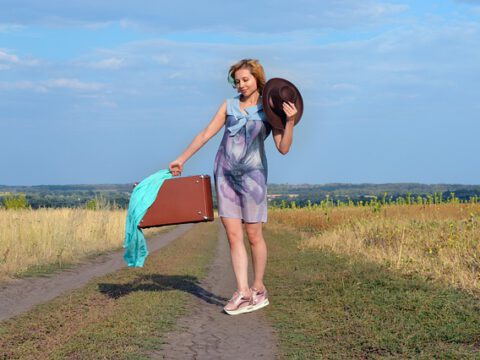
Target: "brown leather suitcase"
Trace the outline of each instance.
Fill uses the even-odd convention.
[[[165,180],[160,189],[154,202],[147,211],[138,226],[141,228],[155,227],[167,225],[210,221],[214,220],[212,196],[210,175],[199,175],[193,176],[172,178]]]

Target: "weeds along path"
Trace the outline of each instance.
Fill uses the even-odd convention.
[[[236,283],[231,264],[228,242],[223,228],[219,223],[219,239],[215,258],[210,268],[207,278],[200,283],[200,289],[205,292],[205,296],[198,292],[192,299],[189,312],[177,321],[177,330],[167,335],[163,349],[150,354],[153,359],[236,359],[240,358],[251,359],[274,359],[276,355],[276,337],[266,318],[263,310],[235,316],[229,316],[223,312],[223,307],[235,289]]]
[[[19,279],[11,283],[0,284],[0,321],[7,319],[23,312],[38,304],[46,302],[62,294],[78,288],[87,283],[90,279],[117,271],[125,266],[123,250],[108,255],[102,256],[71,269],[55,274],[44,277],[39,277]],[[163,247],[175,239],[187,232],[193,225],[189,224],[175,227],[173,230],[167,233],[158,235],[151,239],[147,240],[149,251],[151,253]]]

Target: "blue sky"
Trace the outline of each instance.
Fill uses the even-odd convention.
[[[268,77],[284,77],[296,84],[302,93],[305,105],[304,116],[294,131],[294,144],[286,156],[279,154],[270,137],[266,143],[270,183],[365,183],[407,182],[480,184],[480,168],[477,158],[479,151],[480,1],[462,1],[302,0],[293,2],[281,0],[229,2],[225,1],[115,1],[0,0],[0,184],[11,185],[123,183],[137,181],[164,167],[184,150],[196,134],[206,126],[220,104],[236,94],[225,79],[230,64],[242,58],[258,58],[265,68]],[[184,175],[213,174],[213,160],[221,138],[222,131],[185,164]]]

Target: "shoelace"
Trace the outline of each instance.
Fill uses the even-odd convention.
[[[257,297],[258,291],[254,288],[252,288],[251,291],[252,295],[252,299],[251,303],[254,305],[258,304],[257,303]]]

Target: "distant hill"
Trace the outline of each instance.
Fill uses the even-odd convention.
[[[437,194],[446,199],[453,193],[460,199],[465,200],[475,196],[480,197],[480,185],[439,184],[400,183],[372,184],[368,183],[362,184],[333,183],[329,184],[268,184],[268,197],[270,202],[279,202],[283,200],[287,202],[295,201],[300,206],[309,201],[317,203],[327,198],[334,200],[346,200],[359,201],[373,197],[394,199],[408,195],[415,196],[425,196]],[[91,185],[50,185],[28,186],[10,186],[0,185],[0,201],[9,194],[25,193],[29,203],[33,208],[46,207],[83,207],[88,201],[99,197],[121,208],[126,208],[133,188],[133,184],[95,184]]]

